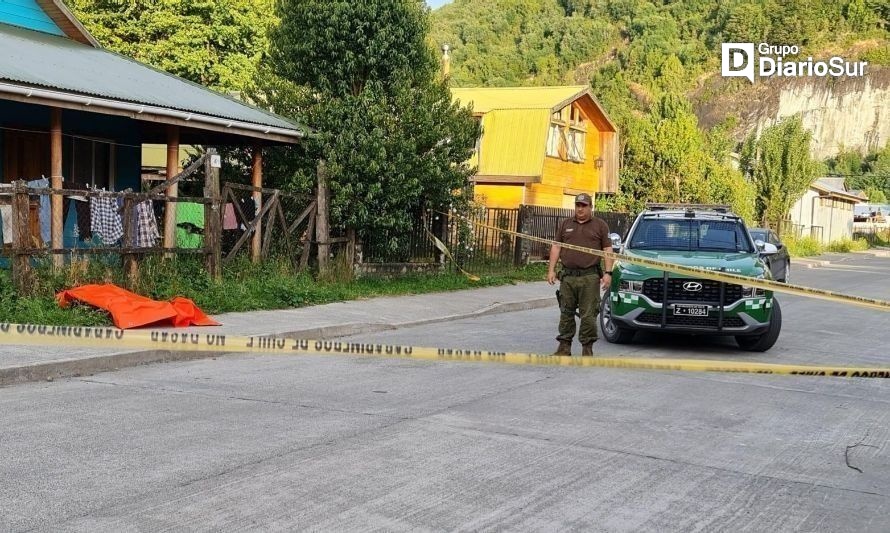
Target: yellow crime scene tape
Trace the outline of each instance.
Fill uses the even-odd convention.
[[[459,271],[472,281],[480,281],[479,277],[468,272],[462,268],[454,258],[447,246],[430,231],[425,224],[424,228],[428,237],[438,249],[448,257]]]
[[[471,224],[500,232],[520,238],[551,245],[555,244],[561,247],[621,262],[645,266],[672,273],[698,277],[715,281],[741,284],[775,292],[812,298],[890,312],[890,302],[882,300],[844,294],[826,290],[756,278],[730,273],[686,266],[668,262],[610,252],[558,242],[553,240],[529,235],[479,222],[457,214],[451,215],[462,219]]]
[[[239,336],[215,334],[184,333],[170,330],[123,330],[111,328],[0,323],[0,344],[17,345],[57,345],[105,348],[142,348],[173,351],[197,351],[231,353],[258,353],[274,355],[294,355],[309,354],[366,356],[435,361],[484,362],[517,365],[608,368],[665,371],[710,372],[834,377],[843,378],[890,378],[890,368],[802,365],[717,360],[623,357],[570,357],[527,353],[488,351],[462,348],[445,348],[358,342],[300,339],[276,336]],[[890,312],[890,302],[714,271],[572,245],[508,230],[464,218],[470,223],[520,238],[575,250],[597,256],[650,267],[677,274],[695,276],[720,282],[733,282],[776,292],[814,298]],[[427,235],[439,249],[454,261],[449,249],[428,230]],[[480,279],[460,268],[470,279]]]
[[[690,359],[557,356],[527,353],[488,351],[460,348],[439,348],[346,341],[299,339],[276,336],[241,336],[180,332],[173,330],[122,330],[114,328],[30,325],[26,324],[0,323],[0,343],[14,345],[59,345],[104,348],[138,348],[174,351],[196,351],[238,353],[258,353],[272,355],[344,355],[449,362],[470,362],[536,366],[587,367],[664,371],[711,372],[852,378],[890,378],[890,368],[794,365]]]

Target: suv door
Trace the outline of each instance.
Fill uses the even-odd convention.
[[[769,231],[768,236],[768,241],[777,247],[778,252],[769,258],[770,269],[774,280],[785,280],[787,277],[787,268],[789,264],[789,254],[787,248],[781,241],[777,234],[773,231]]]

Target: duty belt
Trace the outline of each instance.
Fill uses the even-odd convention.
[[[577,269],[563,268],[562,272],[562,276],[582,276],[599,273],[599,267],[597,266],[587,268],[583,269]]]

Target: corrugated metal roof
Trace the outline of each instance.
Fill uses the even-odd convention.
[[[562,106],[578,97],[589,90],[589,86],[580,85],[576,86],[528,87],[493,88],[455,88],[451,89],[453,99],[460,101],[463,106],[472,103],[473,111],[477,113],[486,113],[495,109],[554,109]]]
[[[844,189],[844,178],[818,178],[810,185],[815,189],[833,196],[856,201],[862,201],[866,199]]]
[[[519,109],[497,110],[485,114],[482,122],[483,134],[480,149],[481,162],[476,175],[503,176],[538,176],[542,175],[551,110],[548,107],[543,109]]]
[[[22,84],[50,88],[62,91],[160,107],[244,122],[299,131],[301,127],[282,118],[215,92],[204,87],[100,48],[95,48],[69,39],[6,25],[0,23],[0,79]]]

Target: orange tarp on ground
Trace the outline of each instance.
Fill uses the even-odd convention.
[[[117,328],[126,329],[149,325],[172,325],[176,327],[184,327],[192,325],[207,326],[221,325],[205,315],[190,299],[178,297],[169,302],[156,301],[131,292],[112,284],[87,285],[59,292],[56,296],[57,301],[61,307],[68,307],[74,299],[109,311]]]

